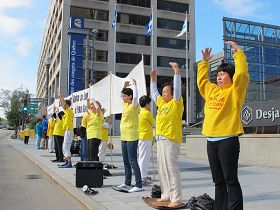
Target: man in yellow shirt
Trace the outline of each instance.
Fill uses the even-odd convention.
[[[30,135],[30,130],[28,126],[27,125],[24,131],[23,130],[24,134],[24,144],[28,144]]]
[[[138,124],[139,138],[138,146],[139,152],[138,161],[141,173],[142,181],[143,185],[151,183],[151,179],[148,175],[148,171],[151,155],[153,136],[153,129],[154,119],[151,113],[150,108],[151,99],[149,96],[143,95],[139,100],[140,108],[141,106],[139,117],[139,126]]]
[[[124,184],[118,186],[118,188],[128,188],[130,192],[138,192],[143,190],[142,185],[141,174],[139,166],[137,160],[137,151],[139,135],[138,134],[138,116],[139,112],[138,95],[136,85],[136,81],[133,79],[125,82],[124,87],[122,91],[123,107],[123,111],[120,125],[121,137],[121,141],[123,159],[125,171],[125,180]],[[136,181],[135,187],[130,189],[132,178],[132,168],[135,176],[135,183]],[[131,88],[127,87],[130,86]]]
[[[156,128],[157,152],[158,164],[161,188],[161,198],[157,201],[164,202],[169,201],[168,206],[174,208],[182,206],[182,198],[181,179],[178,165],[178,161],[180,150],[180,143],[182,143],[182,118],[184,109],[182,96],[181,95],[181,81],[180,70],[178,64],[174,62],[170,62],[169,64],[172,68],[174,72],[174,79],[173,83],[165,83],[162,87],[162,97],[157,90],[157,77],[156,70],[151,70],[151,82],[150,86],[152,99],[155,101],[157,107],[158,107],[156,119]]]
[[[70,149],[73,138],[74,132],[73,134],[74,124],[74,114],[72,109],[71,108],[71,101],[69,100],[64,100],[64,99],[60,93],[58,91],[58,94],[60,101],[62,107],[63,107],[65,115],[64,114],[63,121],[63,128],[65,132],[64,134],[63,149],[64,158],[66,161],[64,164],[60,165],[59,166],[59,167],[64,168],[72,168],[71,155]]]
[[[204,111],[205,115],[202,133],[207,136],[207,152],[213,180],[215,184],[215,209],[220,210],[228,209],[229,210],[243,210],[243,197],[242,192],[238,178],[238,164],[240,145],[238,136],[244,133],[240,117],[240,112],[246,96],[246,90],[249,82],[248,67],[245,54],[237,44],[232,41],[225,42],[232,47],[233,55],[235,66],[225,63],[220,65],[217,70],[216,84],[210,82],[208,77],[209,61],[213,56],[211,54],[211,48],[206,48],[202,52],[203,60],[198,65],[198,69],[197,84],[201,95],[205,100]]]

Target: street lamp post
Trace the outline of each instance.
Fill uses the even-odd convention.
[[[45,75],[46,80],[45,87],[45,111],[44,111],[47,115],[46,111],[47,113],[46,109],[49,104],[49,93],[48,89],[49,77],[49,71],[51,63],[51,57],[49,56],[47,56],[45,60],[45,64],[46,68]]]

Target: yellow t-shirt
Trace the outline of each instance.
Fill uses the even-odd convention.
[[[89,119],[89,113],[87,112],[86,111],[82,118],[81,126],[85,128],[87,128],[87,126]]]
[[[64,111],[65,115],[63,117],[63,129],[66,130],[73,130],[74,128],[74,121],[73,123],[74,117],[74,113],[72,109],[70,108],[66,108]]]
[[[102,139],[102,126],[104,121],[104,117],[102,112],[99,116],[97,114],[92,112],[89,116],[89,120],[87,126],[87,138],[88,140],[93,138]]]
[[[243,104],[246,97],[246,90],[249,82],[248,65],[246,61],[246,55],[242,50],[238,50],[233,56],[235,64],[235,73],[233,77],[233,84],[229,87],[221,87],[209,81],[208,74],[209,65],[208,62],[204,61],[199,62],[198,66],[198,70],[197,83],[201,96],[205,99],[205,103],[204,110],[205,116],[203,124],[202,134],[203,134],[209,137],[220,137],[225,136],[240,135],[244,133],[242,124],[241,122],[240,113]]]
[[[139,106],[138,104],[135,108],[133,105],[134,104],[123,103],[123,111],[121,120],[120,125],[121,136],[121,140],[128,141],[135,141],[139,139],[138,128],[138,123],[139,119],[138,118],[139,110]]]
[[[108,129],[106,128],[102,128],[102,139],[100,140],[105,141],[107,142],[108,140]]]
[[[158,96],[156,104],[158,108],[157,112],[156,121],[156,135],[160,136],[164,136],[171,140],[171,141],[179,143],[182,143],[182,119],[184,108],[183,103],[183,99],[181,96],[179,101],[175,101],[174,99],[166,103],[163,99],[162,96]]]
[[[24,132],[24,136],[30,136],[30,129],[29,128],[25,128]]]
[[[48,123],[47,134],[47,136],[53,136],[53,133],[55,122],[53,119],[54,118],[51,118]]]
[[[60,120],[58,116],[55,121],[53,133],[53,135],[60,136],[64,136],[64,132],[65,132],[63,128],[63,120]]]
[[[139,133],[139,139],[142,140],[153,140],[153,132],[152,128],[154,123],[154,119],[150,111],[145,108],[140,108],[139,121],[138,129]]]

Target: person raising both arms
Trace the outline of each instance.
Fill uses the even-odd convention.
[[[235,65],[224,63],[217,68],[216,84],[210,82],[208,77],[209,61],[213,57],[211,54],[211,48],[205,48],[202,53],[203,60],[198,65],[197,85],[201,95],[205,100],[204,112],[205,114],[202,132],[207,138],[207,153],[213,180],[215,184],[215,210],[243,210],[243,197],[241,187],[238,178],[238,162],[240,149],[239,136],[244,133],[240,117],[240,112],[246,96],[246,90],[249,82],[248,65],[245,54],[240,47],[233,41],[224,42],[231,46],[234,53],[233,58]]]
[[[157,89],[157,74],[155,69],[151,69],[151,84],[150,82],[151,95],[158,108],[156,118],[156,130],[157,150],[157,154],[161,191],[162,191],[161,198],[157,201],[164,202],[169,201],[168,207],[177,208],[183,205],[182,202],[182,192],[180,172],[178,165],[178,161],[180,150],[180,145],[182,142],[182,119],[184,108],[183,103],[183,99],[181,95],[181,79],[180,70],[178,64],[174,62],[170,62],[169,64],[172,68],[174,72],[174,79],[173,83],[168,82],[162,85],[162,95],[160,95]]]

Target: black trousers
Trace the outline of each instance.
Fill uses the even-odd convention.
[[[62,149],[64,138],[64,136],[62,136],[54,135],[55,148],[56,158],[59,161],[63,161],[63,153]]]
[[[91,138],[93,139],[88,139],[88,161],[99,161],[98,153],[99,151],[99,146],[101,142],[101,140],[96,138]]]
[[[24,140],[24,144],[28,144],[29,138],[29,136],[25,136]]]
[[[208,158],[212,174],[213,181],[215,184],[215,210],[243,210],[243,197],[242,192],[238,178],[238,162],[240,149],[240,145],[238,137],[233,137],[222,140],[212,142],[207,140],[207,150]]]

